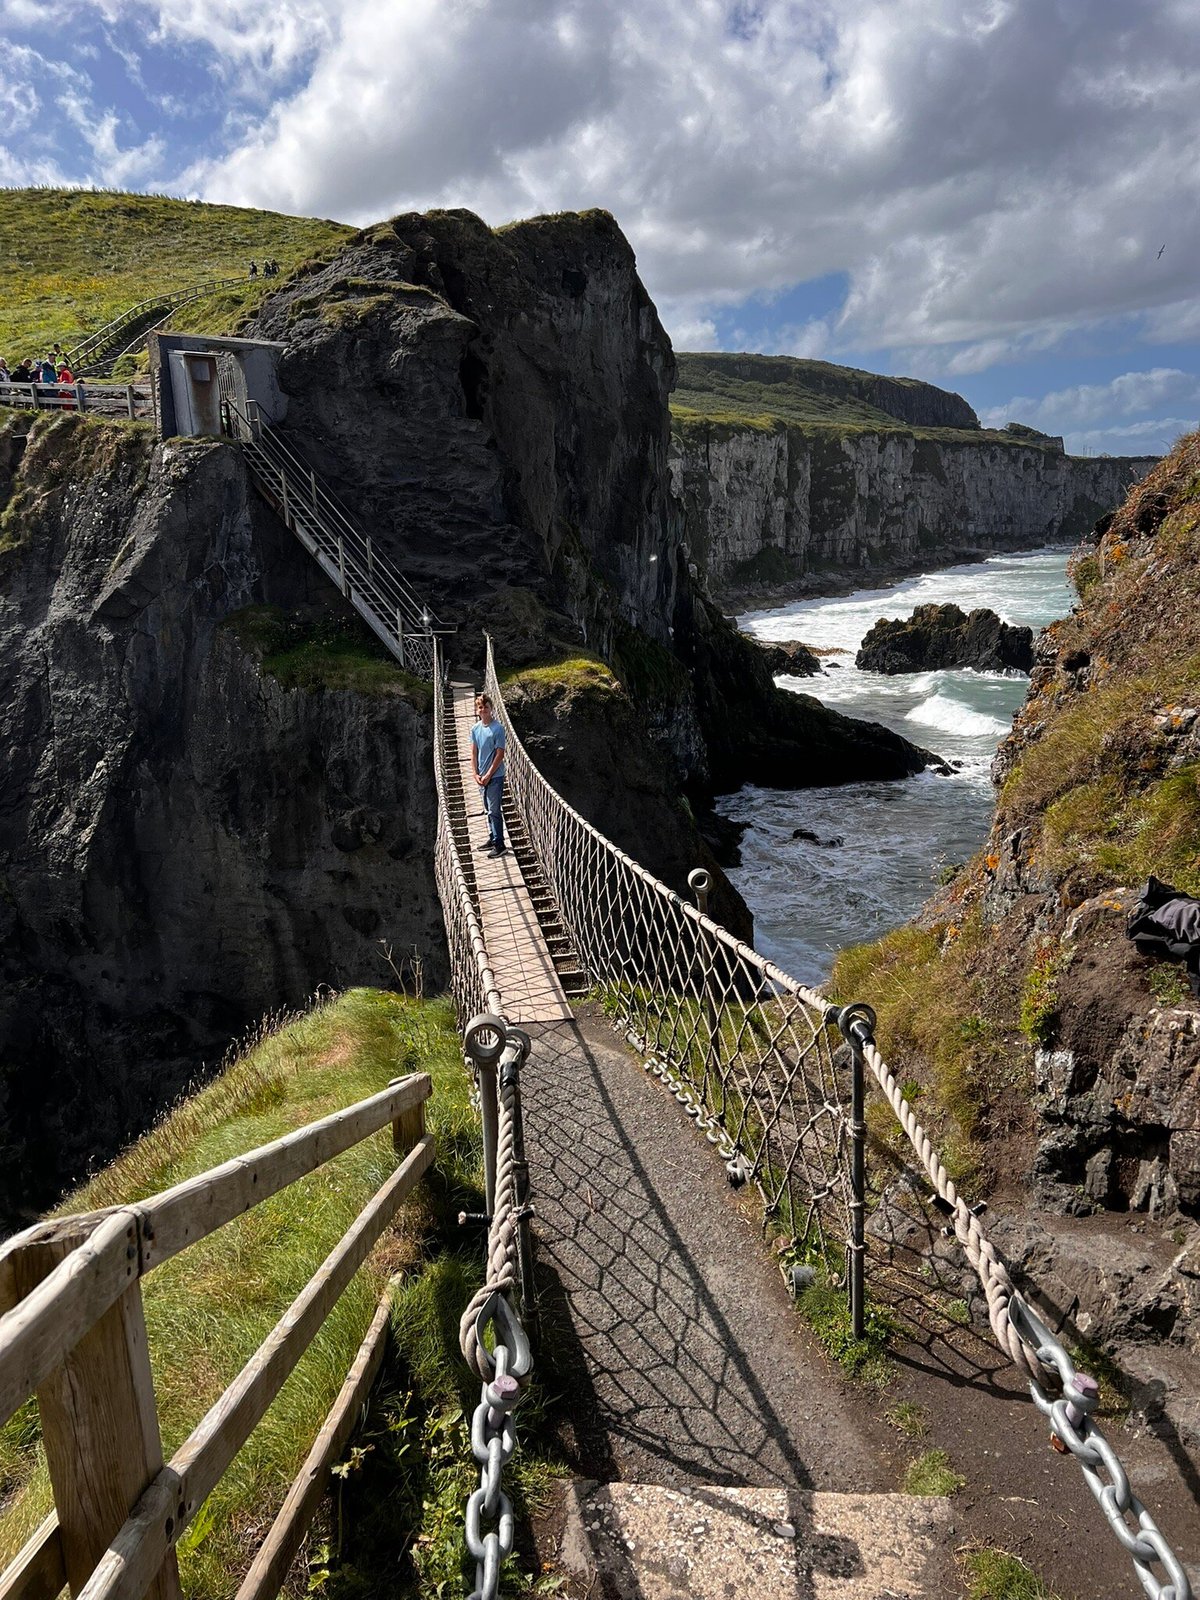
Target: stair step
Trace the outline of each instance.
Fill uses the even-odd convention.
[[[819,1600],[935,1600],[962,1592],[952,1555],[957,1539],[949,1500],[899,1494],[853,1494],[697,1485],[677,1489],[653,1485],[579,1481],[564,1487],[566,1522],[559,1556],[562,1565],[589,1587],[595,1582],[610,1600],[743,1600],[794,1600],[801,1594]]]

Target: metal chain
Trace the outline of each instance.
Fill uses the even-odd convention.
[[[1107,1518],[1111,1530],[1130,1557],[1138,1577],[1151,1600],[1191,1600],[1192,1590],[1187,1574],[1147,1508],[1134,1493],[1121,1462],[1092,1416],[1099,1402],[1099,1389],[1095,1379],[1077,1371],[1069,1354],[1022,1297],[1014,1293],[1007,1309],[1013,1333],[1043,1375],[1054,1374],[1053,1392],[1048,1392],[1042,1381],[1030,1380],[1030,1392],[1034,1403],[1051,1424],[1051,1441],[1060,1452],[1072,1454],[1080,1464],[1084,1479]],[[1167,1580],[1161,1583],[1152,1568],[1161,1564]]]

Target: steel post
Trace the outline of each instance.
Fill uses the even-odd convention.
[[[708,1042],[706,1065],[715,1082],[719,1077],[719,1045],[717,1008],[714,1002],[709,976],[705,974],[703,979],[704,991],[703,995]],[[708,916],[708,897],[711,884],[711,875],[705,868],[696,868],[689,873],[688,882],[696,897],[697,907],[703,916]]]
[[[485,1186],[485,1208],[489,1218],[494,1214],[498,1132],[498,1077],[495,1062],[482,1062],[477,1065],[483,1142]]]
[[[865,1149],[866,1139],[864,1046],[873,1039],[876,1017],[871,1007],[860,1002],[827,1012],[827,1020],[835,1022],[851,1050],[851,1099],[849,1123],[851,1196],[849,1204],[850,1222],[850,1238],[848,1242],[848,1286],[853,1339],[862,1340],[865,1330]]]

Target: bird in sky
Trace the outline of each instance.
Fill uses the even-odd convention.
[[[1161,259],[1162,254],[1165,250],[1165,242],[1160,248],[1157,254],[1156,259]]]

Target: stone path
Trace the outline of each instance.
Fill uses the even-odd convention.
[[[523,1076],[526,1142],[533,1186],[539,1277],[546,1299],[540,1345],[570,1397],[574,1438],[563,1443],[579,1472],[590,1478],[677,1486],[690,1483],[872,1490],[887,1483],[876,1452],[861,1435],[827,1366],[810,1346],[779,1275],[763,1251],[756,1221],[737,1203],[719,1160],[657,1081],[649,1078],[600,1017],[532,1027],[533,1048]]]

